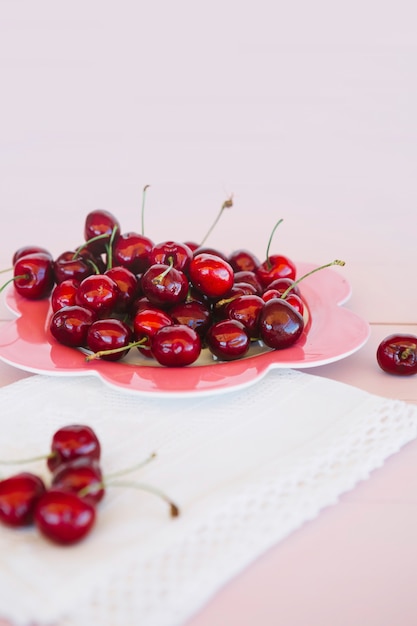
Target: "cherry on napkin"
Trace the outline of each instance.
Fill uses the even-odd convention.
[[[391,455],[417,436],[417,408],[400,401],[381,398],[344,384],[292,370],[274,370],[252,387],[209,397],[171,398],[138,396],[116,390],[93,378],[34,376],[0,389],[1,421],[0,459],[18,459],[48,452],[52,433],[63,425],[78,423],[92,426],[102,442],[102,467],[105,474],[127,467],[156,452],[157,458],[128,479],[151,483],[169,494],[182,510],[179,518],[171,519],[165,503],[150,494],[127,488],[110,488],[98,508],[98,521],[91,534],[80,544],[63,548],[47,542],[35,529],[0,528],[0,616],[20,626],[28,624],[78,626],[89,624],[135,626],[181,626],[223,585],[263,553],[367,477]],[[48,476],[44,461],[30,465],[30,470]],[[15,470],[0,464],[0,473],[4,477]]]

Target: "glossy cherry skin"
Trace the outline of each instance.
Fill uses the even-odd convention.
[[[76,295],[76,303],[80,306],[90,309],[100,316],[105,316],[114,310],[119,298],[119,290],[116,282],[109,277],[103,274],[94,274],[86,278],[80,283]]]
[[[196,361],[200,355],[201,351],[201,341],[197,332],[188,326],[179,324],[180,325],[173,325],[162,328],[155,334],[152,340],[152,352],[156,360],[162,365],[169,367],[182,367],[190,365]]]
[[[96,255],[104,253],[112,235],[114,229],[116,229],[115,238],[116,240],[120,233],[120,224],[118,220],[111,212],[101,209],[97,209],[88,213],[85,220],[84,229],[84,238],[88,244],[88,248],[92,253]],[[106,236],[93,242],[88,241],[98,236]]]
[[[74,279],[80,282],[85,278],[95,273],[95,269],[89,258],[73,251],[65,251],[57,257],[54,263],[54,271],[55,279],[58,284],[65,280]]]
[[[230,361],[244,357],[248,352],[250,345],[250,339],[242,323],[231,319],[222,320],[212,325],[206,333],[206,343],[211,353],[221,360]]]
[[[120,266],[115,266],[105,271],[105,275],[109,276],[118,286],[118,298],[114,307],[114,311],[120,313],[126,312],[130,307],[139,291],[138,277],[127,268]]]
[[[242,270],[234,273],[234,283],[246,283],[252,285],[257,295],[262,295],[263,288],[260,282],[255,273],[255,272],[247,270]]]
[[[94,322],[88,329],[86,342],[89,349],[94,353],[105,351],[117,351],[106,354],[100,355],[101,359],[109,361],[116,361],[120,360],[126,356],[130,349],[129,345],[133,338],[133,333],[129,326],[124,322],[116,318],[109,318],[107,319],[100,319]]]
[[[154,243],[148,237],[133,232],[129,232],[121,235],[115,243],[113,247],[113,264],[126,267],[135,274],[142,274],[150,265],[150,256]]]
[[[66,545],[71,545],[76,543],[85,538],[92,528],[95,522],[96,516],[95,507],[85,499],[81,498],[76,494],[59,488],[50,488],[38,501],[35,508],[34,520],[36,526],[43,536],[55,543]]]
[[[194,330],[199,334],[200,338],[204,338],[205,334],[212,322],[212,314],[210,308],[204,303],[192,300],[175,305],[170,311],[170,315],[176,324],[186,325]]]
[[[51,485],[76,494],[93,504],[96,504],[102,500],[105,494],[102,471],[98,462],[85,457],[81,457],[62,464],[52,474]]]
[[[15,251],[12,258],[12,264],[15,265],[16,261],[25,256],[32,254],[42,253],[47,255],[53,260],[51,253],[46,248],[39,246],[33,245],[27,245],[22,247]]]
[[[228,260],[233,269],[235,273],[239,271],[251,271],[253,272],[259,267],[260,263],[259,259],[251,252],[244,249],[240,249],[236,250],[229,255]]]
[[[259,337],[259,320],[260,314],[264,306],[264,301],[260,296],[254,295],[243,295],[236,298],[227,305],[226,310],[227,316],[231,319],[238,321],[243,324],[246,331],[250,338],[254,339]]]
[[[90,309],[76,305],[65,306],[53,313],[49,323],[49,329],[52,335],[60,344],[72,347],[84,347],[86,344],[88,330],[91,325],[96,319],[96,314]]]
[[[66,306],[74,306],[76,303],[76,294],[79,284],[78,280],[72,279],[67,279],[56,285],[55,286],[51,294],[51,306],[53,311],[55,312],[62,308]]]
[[[163,310],[151,305],[140,310],[138,310],[133,319],[133,331],[135,340],[143,342],[141,346],[138,346],[138,350],[147,357],[153,357],[151,346],[153,337],[160,329],[173,324],[174,322],[171,316]]]
[[[30,525],[33,521],[34,510],[37,502],[42,495],[46,490],[44,483],[41,478],[36,475],[29,472],[22,472],[4,479],[0,481],[0,520],[3,524],[14,527]]]
[[[284,299],[290,304],[303,316],[304,310],[304,304],[301,297],[294,293],[290,292]],[[271,299],[275,298],[282,299],[282,291],[277,289],[268,289],[262,294],[262,298],[265,302]]]
[[[377,349],[377,361],[382,370],[388,373],[403,376],[407,376],[417,374],[417,336],[406,334],[393,334],[386,337],[379,345]]]
[[[287,278],[294,280],[296,276],[296,268],[292,260],[285,256],[279,255],[272,255],[256,269],[256,275],[264,289],[268,287],[276,278]]]
[[[199,246],[193,251],[193,255],[194,257],[200,254],[207,254],[215,256],[220,258],[227,262],[228,262],[228,258],[226,254],[225,254],[221,251],[211,247],[203,246]]]
[[[14,277],[14,285],[16,292],[23,297],[30,300],[37,300],[49,297],[55,284],[53,262],[49,254],[41,253],[34,253],[21,257],[14,265],[13,271]]]
[[[184,272],[164,264],[156,264],[147,269],[141,278],[141,286],[144,294],[152,304],[163,307],[171,306],[186,299],[189,287],[189,282]]]
[[[55,470],[60,465],[74,460],[81,457],[84,457],[94,461],[99,461],[101,454],[101,446],[98,438],[93,429],[86,425],[74,424],[65,426],[56,431],[52,437],[50,454],[47,459],[47,466],[51,471]]]
[[[280,298],[275,298],[266,302],[260,314],[259,321],[259,329],[260,337],[266,346],[275,349],[281,349],[289,347],[295,343],[300,337],[304,329],[304,318],[287,302]]]
[[[224,296],[229,292],[233,285],[234,279],[233,269],[228,262],[217,256],[210,254],[202,253],[195,256],[191,262],[189,268],[189,275],[193,285],[204,294],[210,298],[219,298]]]
[[[288,278],[277,278],[268,285],[268,289],[274,289],[278,290],[282,295],[290,286],[291,288],[290,293],[295,294],[301,296],[299,285],[294,283],[296,282],[292,279]]]
[[[150,254],[150,265],[159,264],[171,265],[176,269],[186,272],[188,268],[189,264],[193,257],[193,251],[185,244],[172,241],[166,241],[154,245]]]

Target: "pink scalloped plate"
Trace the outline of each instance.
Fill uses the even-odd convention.
[[[274,368],[311,368],[331,363],[346,358],[358,350],[366,343],[370,332],[368,323],[343,306],[351,294],[350,284],[337,272],[331,269],[324,269],[312,275],[300,284],[303,298],[308,306],[308,320],[303,334],[295,346],[282,350],[269,350],[257,344],[252,347],[248,356],[243,359],[229,362],[215,361],[206,349],[195,364],[184,368],[168,368],[160,366],[141,356],[137,350],[131,350],[126,360],[117,362],[98,360],[87,362],[82,351],[63,346],[56,342],[49,332],[50,300],[32,301],[25,300],[11,288],[6,294],[6,305],[17,317],[0,328],[0,359],[17,368],[33,373],[66,376],[98,376],[104,383],[120,390],[146,395],[174,396],[205,395],[224,392],[253,384]],[[306,263],[297,263],[297,275],[302,275],[316,266]]]

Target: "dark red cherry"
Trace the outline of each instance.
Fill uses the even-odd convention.
[[[290,292],[285,298],[286,302],[288,303],[294,308],[302,315],[304,314],[304,303],[300,296],[294,293]]]
[[[201,338],[203,338],[212,321],[212,314],[207,304],[194,300],[178,303],[177,305],[170,309],[170,315],[176,324],[180,324],[185,325],[195,330]]]
[[[76,305],[65,306],[55,312],[51,317],[49,327],[51,334],[60,344],[72,347],[82,347],[86,345],[87,333],[90,326],[96,319],[96,314],[90,309]]]
[[[116,282],[109,277],[103,274],[94,274],[86,278],[80,283],[76,295],[76,303],[80,306],[90,309],[100,316],[104,316],[113,311],[119,298],[119,290]]]
[[[405,376],[417,374],[417,336],[408,334],[391,334],[384,339],[379,345],[377,349],[377,361],[382,370],[390,374]]]
[[[95,508],[91,503],[75,494],[65,490],[56,488],[52,488],[41,496],[36,505],[35,510],[34,518],[36,526],[43,536],[52,541],[59,544],[70,545],[76,543],[85,538],[92,528],[96,518]]]
[[[228,262],[228,258],[226,254],[221,251],[211,247],[201,246],[200,246],[192,252],[194,257],[200,254],[207,254],[218,257],[227,262]]]
[[[298,284],[296,284],[294,280],[289,278],[277,278],[268,285],[268,289],[275,289],[282,294],[290,288],[292,288],[290,292],[300,296],[301,294]]]
[[[62,427],[55,432],[52,438],[51,445],[51,451],[47,459],[47,465],[50,470],[55,470],[60,464],[68,462],[80,457],[84,457],[98,461],[101,454],[101,446],[98,438],[93,429],[87,425],[75,424]]]
[[[296,269],[295,265],[288,257],[281,255],[271,255],[257,268],[256,275],[262,286],[265,290],[271,283],[278,278],[287,278],[294,280],[296,276]]]
[[[75,493],[95,505],[104,498],[105,492],[102,471],[98,462],[85,457],[81,457],[62,464],[52,473],[51,486]]]
[[[35,506],[37,502],[46,489],[43,480],[34,474],[27,472],[22,472],[13,476],[4,479],[0,481],[0,520],[3,524],[14,527],[26,526],[32,524]]]
[[[109,276],[118,286],[118,298],[114,307],[114,311],[120,313],[126,312],[130,307],[139,292],[139,284],[137,276],[135,274],[125,267],[119,266],[113,266],[113,267],[105,271],[105,275]]]
[[[242,323],[231,319],[222,320],[212,325],[207,332],[205,338],[207,346],[212,354],[221,360],[229,361],[244,357],[248,352],[250,345],[250,339]]]
[[[238,249],[233,252],[229,255],[228,260],[233,269],[235,273],[241,271],[249,271],[254,272],[260,264],[260,262],[256,256],[251,252],[247,250],[243,249]]]
[[[263,288],[254,271],[242,270],[234,273],[234,283],[245,283],[249,284],[253,286],[257,295],[262,295]]]
[[[84,237],[88,244],[88,248],[95,256],[106,252],[106,247],[109,243],[112,236],[117,239],[120,233],[120,224],[117,218],[110,212],[105,210],[97,209],[88,213],[85,220],[84,231]],[[89,241],[94,238],[100,237],[100,239],[93,241]]]
[[[99,353],[100,358],[110,361],[117,361],[125,357],[128,353],[130,349],[129,345],[133,337],[132,331],[126,323],[116,318],[109,318],[96,320],[88,329],[86,342],[89,349],[95,354]],[[107,354],[100,354],[103,352]]]
[[[53,261],[51,253],[46,248],[39,246],[32,245],[27,245],[22,247],[15,251],[12,258],[12,264],[15,265],[16,261],[25,256],[35,253],[35,254],[40,253],[48,255]]]
[[[189,274],[192,284],[205,295],[211,298],[219,298],[224,296],[231,290],[234,280],[234,275],[233,270],[229,263],[218,256],[203,253],[195,256],[191,262],[189,268]]]
[[[54,271],[55,279],[58,284],[62,281],[72,279],[80,282],[85,278],[95,273],[95,268],[93,263],[91,263],[91,258],[83,255],[75,251],[65,251],[57,257],[54,263]]]
[[[259,317],[264,305],[264,301],[260,296],[254,295],[243,295],[236,298],[226,306],[226,310],[227,316],[231,319],[238,321],[243,324],[244,327],[250,338],[254,339],[259,337]]]
[[[53,267],[53,262],[49,254],[41,253],[34,253],[22,257],[14,264],[13,273],[13,283],[17,293],[27,299],[32,300],[42,299],[48,297],[51,293],[55,283]]]
[[[55,286],[51,294],[51,306],[53,311],[55,312],[62,308],[66,306],[72,306],[76,304],[75,296],[79,285],[78,281],[74,279],[67,279],[56,285]]]
[[[150,258],[150,265],[159,264],[171,265],[176,269],[186,272],[190,262],[193,257],[193,251],[185,244],[172,241],[166,241],[154,245],[151,251]]]
[[[199,246],[199,244],[195,242],[191,241],[186,241],[188,242],[184,242],[184,246],[185,244],[194,254],[194,252]]]
[[[265,303],[259,318],[259,327],[260,337],[266,346],[275,349],[280,349],[288,347],[294,344],[300,337],[304,329],[304,318],[287,302],[280,298],[273,298]]]
[[[156,360],[162,365],[169,367],[183,367],[194,363],[198,358],[201,352],[201,341],[197,332],[188,326],[179,324],[181,325],[173,325],[162,328],[155,334],[152,340],[152,352]]]
[[[154,357],[151,348],[152,340],[157,331],[164,327],[172,325],[174,323],[172,318],[167,312],[151,305],[142,309],[138,310],[133,319],[133,329],[135,340],[139,341],[143,341],[142,345],[138,346],[138,350],[147,357]]]
[[[141,286],[144,294],[152,304],[159,306],[171,306],[186,299],[189,287],[189,283],[185,273],[165,264],[156,264],[147,269],[141,278]]]
[[[149,238],[143,235],[132,232],[128,232],[123,234],[118,238],[113,247],[113,264],[126,267],[135,274],[142,274],[150,265],[150,255],[154,244]]]

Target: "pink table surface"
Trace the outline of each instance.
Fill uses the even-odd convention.
[[[399,331],[417,334],[416,249],[417,214],[416,135],[417,84],[415,80],[415,20],[405,5],[392,12],[365,0],[357,6],[303,2],[283,7],[261,0],[253,11],[234,0],[214,0],[203,18],[192,3],[147,4],[126,0],[119,5],[91,0],[78,14],[47,0],[20,8],[20,3],[4,3],[0,20],[0,66],[2,90],[0,125],[0,268],[9,267],[13,251],[31,242],[50,248],[54,256],[81,243],[85,213],[101,206],[118,214],[124,231],[140,229],[141,188],[150,183],[146,208],[146,233],[157,242],[165,239],[200,240],[225,198],[234,193],[234,207],[226,212],[208,243],[221,249],[250,248],[262,258],[274,223],[284,217],[272,248],[301,261],[325,263],[339,257],[347,262],[342,270],[354,290],[347,306],[370,322],[371,338],[359,352],[340,362],[317,368],[308,372],[348,383],[376,394],[417,404],[417,377],[399,378],[381,373],[374,358],[378,343],[388,334]],[[224,587],[186,626],[233,625],[292,626],[417,625],[414,576],[417,553],[417,442],[413,442],[387,461],[372,477],[260,558]],[[29,375],[0,362],[0,387]],[[11,317],[0,300],[0,324]]]

